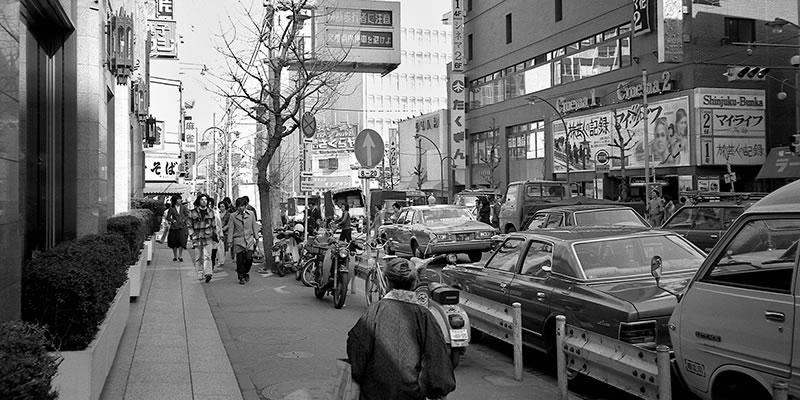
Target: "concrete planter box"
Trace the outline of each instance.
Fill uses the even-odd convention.
[[[130,297],[139,297],[144,279],[147,264],[146,257],[146,249],[143,249],[140,253],[139,257],[136,263],[130,266],[128,272],[128,276],[130,284]]]
[[[69,351],[59,352],[64,361],[59,365],[57,374],[53,380],[53,386],[59,393],[59,400],[98,400],[102,391],[106,378],[111,368],[125,328],[128,322],[130,307],[130,280],[119,289],[95,338],[84,351]]]
[[[149,239],[144,242],[144,246],[145,246],[144,252],[146,253],[146,261],[148,265],[152,260],[155,242],[154,238],[151,236]]]

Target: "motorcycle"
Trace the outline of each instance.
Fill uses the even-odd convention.
[[[333,297],[334,308],[341,309],[344,305],[347,293],[349,278],[348,264],[350,257],[350,242],[331,241],[323,257],[322,262],[318,263],[317,267],[313,269],[313,279],[312,284],[316,298],[321,299],[327,294],[331,294]]]
[[[287,273],[295,273],[300,269],[301,251],[301,246],[303,238],[303,233],[304,227],[298,223],[292,230],[278,230],[275,234],[275,242],[272,248],[275,264],[275,272],[282,277]]]
[[[301,266],[298,270],[300,279],[303,284],[308,287],[313,287],[315,284],[315,277],[317,273],[321,268],[328,245],[323,236],[318,236],[316,237],[309,237],[308,242],[304,244],[304,255]]]
[[[441,330],[447,344],[450,349],[450,359],[454,369],[458,365],[471,340],[471,333],[469,316],[459,305],[459,290],[442,283],[442,277],[438,272],[428,269],[429,265],[435,261],[440,261],[444,258],[448,265],[455,265],[457,260],[456,255],[452,254],[434,256],[424,260],[414,257],[410,259],[415,265],[419,279],[415,292],[417,297],[417,302],[430,310]]]

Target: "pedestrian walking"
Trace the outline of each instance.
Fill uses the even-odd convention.
[[[397,218],[399,217],[401,209],[402,208],[399,202],[394,202],[392,206],[393,211],[390,217],[391,222],[394,223],[398,223]]]
[[[318,204],[315,202],[311,204],[310,218],[308,222],[308,235],[315,235],[320,226],[322,222],[322,216]]]
[[[256,209],[252,206],[250,205],[250,201],[249,197],[245,195],[245,196],[241,197],[244,199],[246,203],[246,207],[253,215],[256,220],[258,220]]]
[[[660,227],[663,221],[664,209],[661,199],[657,190],[653,190],[650,195],[650,199],[647,206],[648,221],[652,227]]]
[[[218,203],[218,215],[219,215],[222,228],[222,232],[221,241],[223,252],[222,261],[219,265],[224,265],[224,261],[229,257],[227,255],[230,251],[230,244],[227,240],[228,236],[229,222],[231,211],[231,207],[229,204],[229,198],[227,203],[225,200]]]
[[[172,249],[174,255],[173,260],[183,262],[183,250],[187,249],[188,234],[186,225],[189,217],[188,208],[183,204],[181,196],[177,195],[173,195],[171,199],[171,206],[166,217],[169,224],[169,231],[167,239],[168,247]]]
[[[418,400],[442,398],[455,389],[456,385],[453,369],[443,336],[432,314],[424,307],[418,304],[413,290],[417,281],[415,269],[404,258],[394,258],[389,261],[385,270],[389,291],[382,299],[370,305],[348,334],[347,353],[352,371],[352,377],[360,386],[360,400]]]
[[[478,217],[478,221],[483,222],[487,224],[491,224],[491,208],[487,196],[481,196],[479,202],[479,208],[477,211]]]
[[[436,201],[436,197],[432,194],[427,198],[427,202],[429,206],[431,206],[436,205],[437,199]]]
[[[340,232],[339,241],[352,241],[352,230],[351,219],[349,211],[349,206],[345,201],[340,206],[342,210],[342,215],[337,219],[333,222],[340,228]]]
[[[375,207],[375,213],[374,215],[371,229],[372,229],[374,237],[377,237],[379,228],[384,225],[384,215],[383,204],[377,204]]]
[[[211,261],[213,249],[213,242],[219,240],[218,233],[218,228],[215,213],[213,209],[209,204],[209,197],[205,194],[199,194],[194,202],[194,209],[189,212],[189,222],[187,225],[193,246],[197,250],[198,258],[196,266],[198,279],[205,279],[206,282],[210,282],[213,275],[213,269]]]
[[[169,223],[167,218],[169,211],[171,207],[171,200],[165,201],[165,207],[164,211],[162,215],[161,226],[161,231],[157,234],[158,242],[162,243],[166,242],[168,238],[169,228]]]
[[[212,249],[211,262],[212,270],[218,266],[221,268],[224,264],[225,257],[224,256],[225,249],[224,245],[223,226],[221,215],[222,210],[216,209],[212,209],[215,202],[213,198],[209,198],[209,209],[211,209],[215,217],[215,239],[212,240]],[[220,262],[217,265],[217,257],[221,250],[222,255],[219,258]]]
[[[238,198],[236,202],[237,211],[231,214],[229,221],[228,240],[232,247],[231,251],[233,258],[235,256],[237,276],[239,280],[239,284],[244,284],[249,281],[249,273],[253,263],[253,255],[258,239],[258,230],[254,214],[246,208],[247,204],[243,198]]]
[[[663,197],[664,210],[664,214],[662,223],[665,222],[674,214],[676,207],[671,197],[671,196],[665,194]]]

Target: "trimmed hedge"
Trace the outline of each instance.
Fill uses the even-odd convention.
[[[86,348],[95,337],[118,290],[126,282],[130,251],[126,241],[122,236],[114,234],[86,235],[76,240],[64,242],[49,250],[36,254],[24,269],[22,284],[22,318],[46,327],[53,339],[53,350],[81,350]]]
[[[134,210],[117,214],[107,219],[107,232],[120,235],[125,238],[129,250],[128,265],[136,263],[141,249],[150,229],[148,224],[151,219],[149,210]]]
[[[136,198],[131,200],[131,209],[145,209],[150,210],[153,214],[150,220],[149,233],[153,234],[160,231],[163,215],[166,208],[165,204],[161,200],[144,198]]]
[[[48,352],[50,345],[44,328],[22,321],[8,321],[0,323],[0,398],[8,400],[25,399],[58,399],[58,393],[52,387],[52,379],[56,374],[61,358]]]

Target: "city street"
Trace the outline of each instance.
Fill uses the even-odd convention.
[[[251,282],[243,286],[238,284],[232,264],[228,263],[220,272],[216,272],[211,284],[203,285],[212,312],[244,398],[248,400],[265,399],[327,399],[337,359],[346,357],[346,334],[366,308],[363,279],[356,279],[357,295],[348,295],[345,307],[339,310],[334,309],[330,295],[318,301],[313,295],[312,289],[304,286],[291,276],[251,273]],[[541,354],[526,350],[523,379],[520,383],[513,379],[512,347],[494,339],[483,339],[479,342],[471,344],[456,371],[457,389],[448,399],[514,399],[531,398],[552,399],[558,396],[555,375],[536,363]],[[570,388],[578,398],[593,399],[634,399],[619,391],[599,382],[579,378]]]

